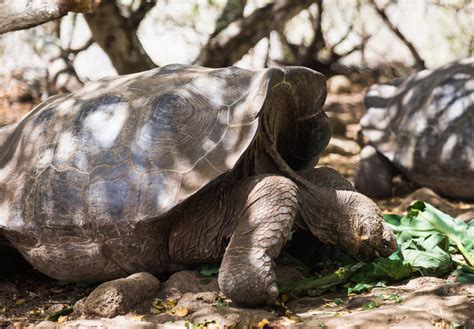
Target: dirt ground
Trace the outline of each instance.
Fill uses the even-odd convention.
[[[216,328],[232,327],[243,328],[280,328],[284,327],[307,328],[345,327],[366,328],[474,328],[474,284],[453,283],[450,278],[419,277],[388,287],[374,288],[371,292],[357,295],[348,295],[341,290],[332,291],[320,296],[289,300],[281,299],[277,306],[258,309],[246,309],[235,306],[218,293],[215,277],[201,277],[195,273],[193,283],[188,279],[179,281],[170,289],[170,281],[163,284],[162,299],[154,299],[147,310],[111,319],[84,319],[72,312],[72,307],[76,302],[90,293],[97,285],[68,284],[45,277],[6,252],[0,258],[2,262],[0,269],[0,327],[11,328],[39,327],[48,328],[57,326],[102,328],[107,327],[153,328],[157,327]],[[363,94],[360,90],[349,94],[329,94],[326,107],[334,126],[334,138],[328,150],[320,160],[320,165],[327,165],[335,168],[350,179],[358,164],[360,147],[359,120],[363,112],[362,100]],[[400,204],[415,187],[399,179],[395,198],[376,201],[384,212],[400,212]],[[11,113],[12,102],[0,93],[0,122],[12,121],[19,116]],[[466,203],[443,200],[448,208],[457,213],[474,206]],[[279,279],[294,280],[291,269],[286,268],[279,271]],[[17,106],[23,113],[26,106]]]

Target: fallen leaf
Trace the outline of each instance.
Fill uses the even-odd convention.
[[[67,321],[68,317],[69,316],[59,316],[58,320],[56,321],[61,324]]]
[[[17,305],[21,305],[26,303],[26,300],[24,299],[19,299],[15,301],[16,306]]]
[[[189,309],[185,307],[181,306],[178,306],[173,309],[173,314],[177,315],[178,316],[183,317],[189,314]]]
[[[265,328],[268,324],[269,326],[269,320],[267,319],[262,319],[258,324],[258,328],[262,329]]]
[[[144,320],[142,319],[146,316],[142,315],[134,315],[130,317],[131,319],[135,321],[139,321]]]
[[[154,299],[152,302],[152,306],[158,310],[162,311],[163,312],[168,312],[176,306],[176,301],[174,300],[168,299],[164,301],[160,299]]]

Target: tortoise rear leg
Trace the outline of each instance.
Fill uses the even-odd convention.
[[[372,198],[380,198],[389,197],[392,193],[392,179],[395,173],[395,168],[392,163],[375,149],[374,147],[369,145],[364,147],[361,152],[361,161],[354,178],[356,190]]]
[[[290,180],[281,176],[256,176],[242,183],[241,188],[236,189],[236,193],[249,192],[242,212],[227,248],[220,268],[218,280],[221,291],[235,302],[251,306],[274,302],[278,295],[275,273],[273,269],[273,260],[277,257],[288,238],[297,212],[297,185]]]

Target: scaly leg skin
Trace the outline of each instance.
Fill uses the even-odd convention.
[[[249,306],[261,305],[266,303],[271,304],[276,300],[278,293],[276,278],[273,267],[273,260],[277,257],[288,238],[297,212],[297,187],[295,183],[288,179],[281,176],[257,176],[245,181],[244,190],[250,190],[244,207],[223,258],[218,277],[219,287],[224,294],[235,302]]]
[[[300,172],[302,179],[298,181],[300,208],[298,216],[315,236],[322,242],[337,246],[355,256],[362,259],[369,260],[381,256],[389,256],[396,248],[396,241],[391,230],[385,224],[379,208],[373,201],[361,194],[354,191],[350,182],[334,170],[323,167],[324,168],[311,169]]]

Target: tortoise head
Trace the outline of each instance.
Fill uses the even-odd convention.
[[[329,119],[322,109],[327,93],[326,81],[324,77],[321,73],[302,67],[286,67],[284,71],[283,83],[281,89],[274,92],[279,98],[284,93],[287,99],[284,103],[287,108],[283,111],[287,117],[284,120],[285,129],[280,133],[278,144],[278,150],[290,167],[294,170],[299,170],[314,167],[319,160],[319,156],[327,146],[332,135]]]

